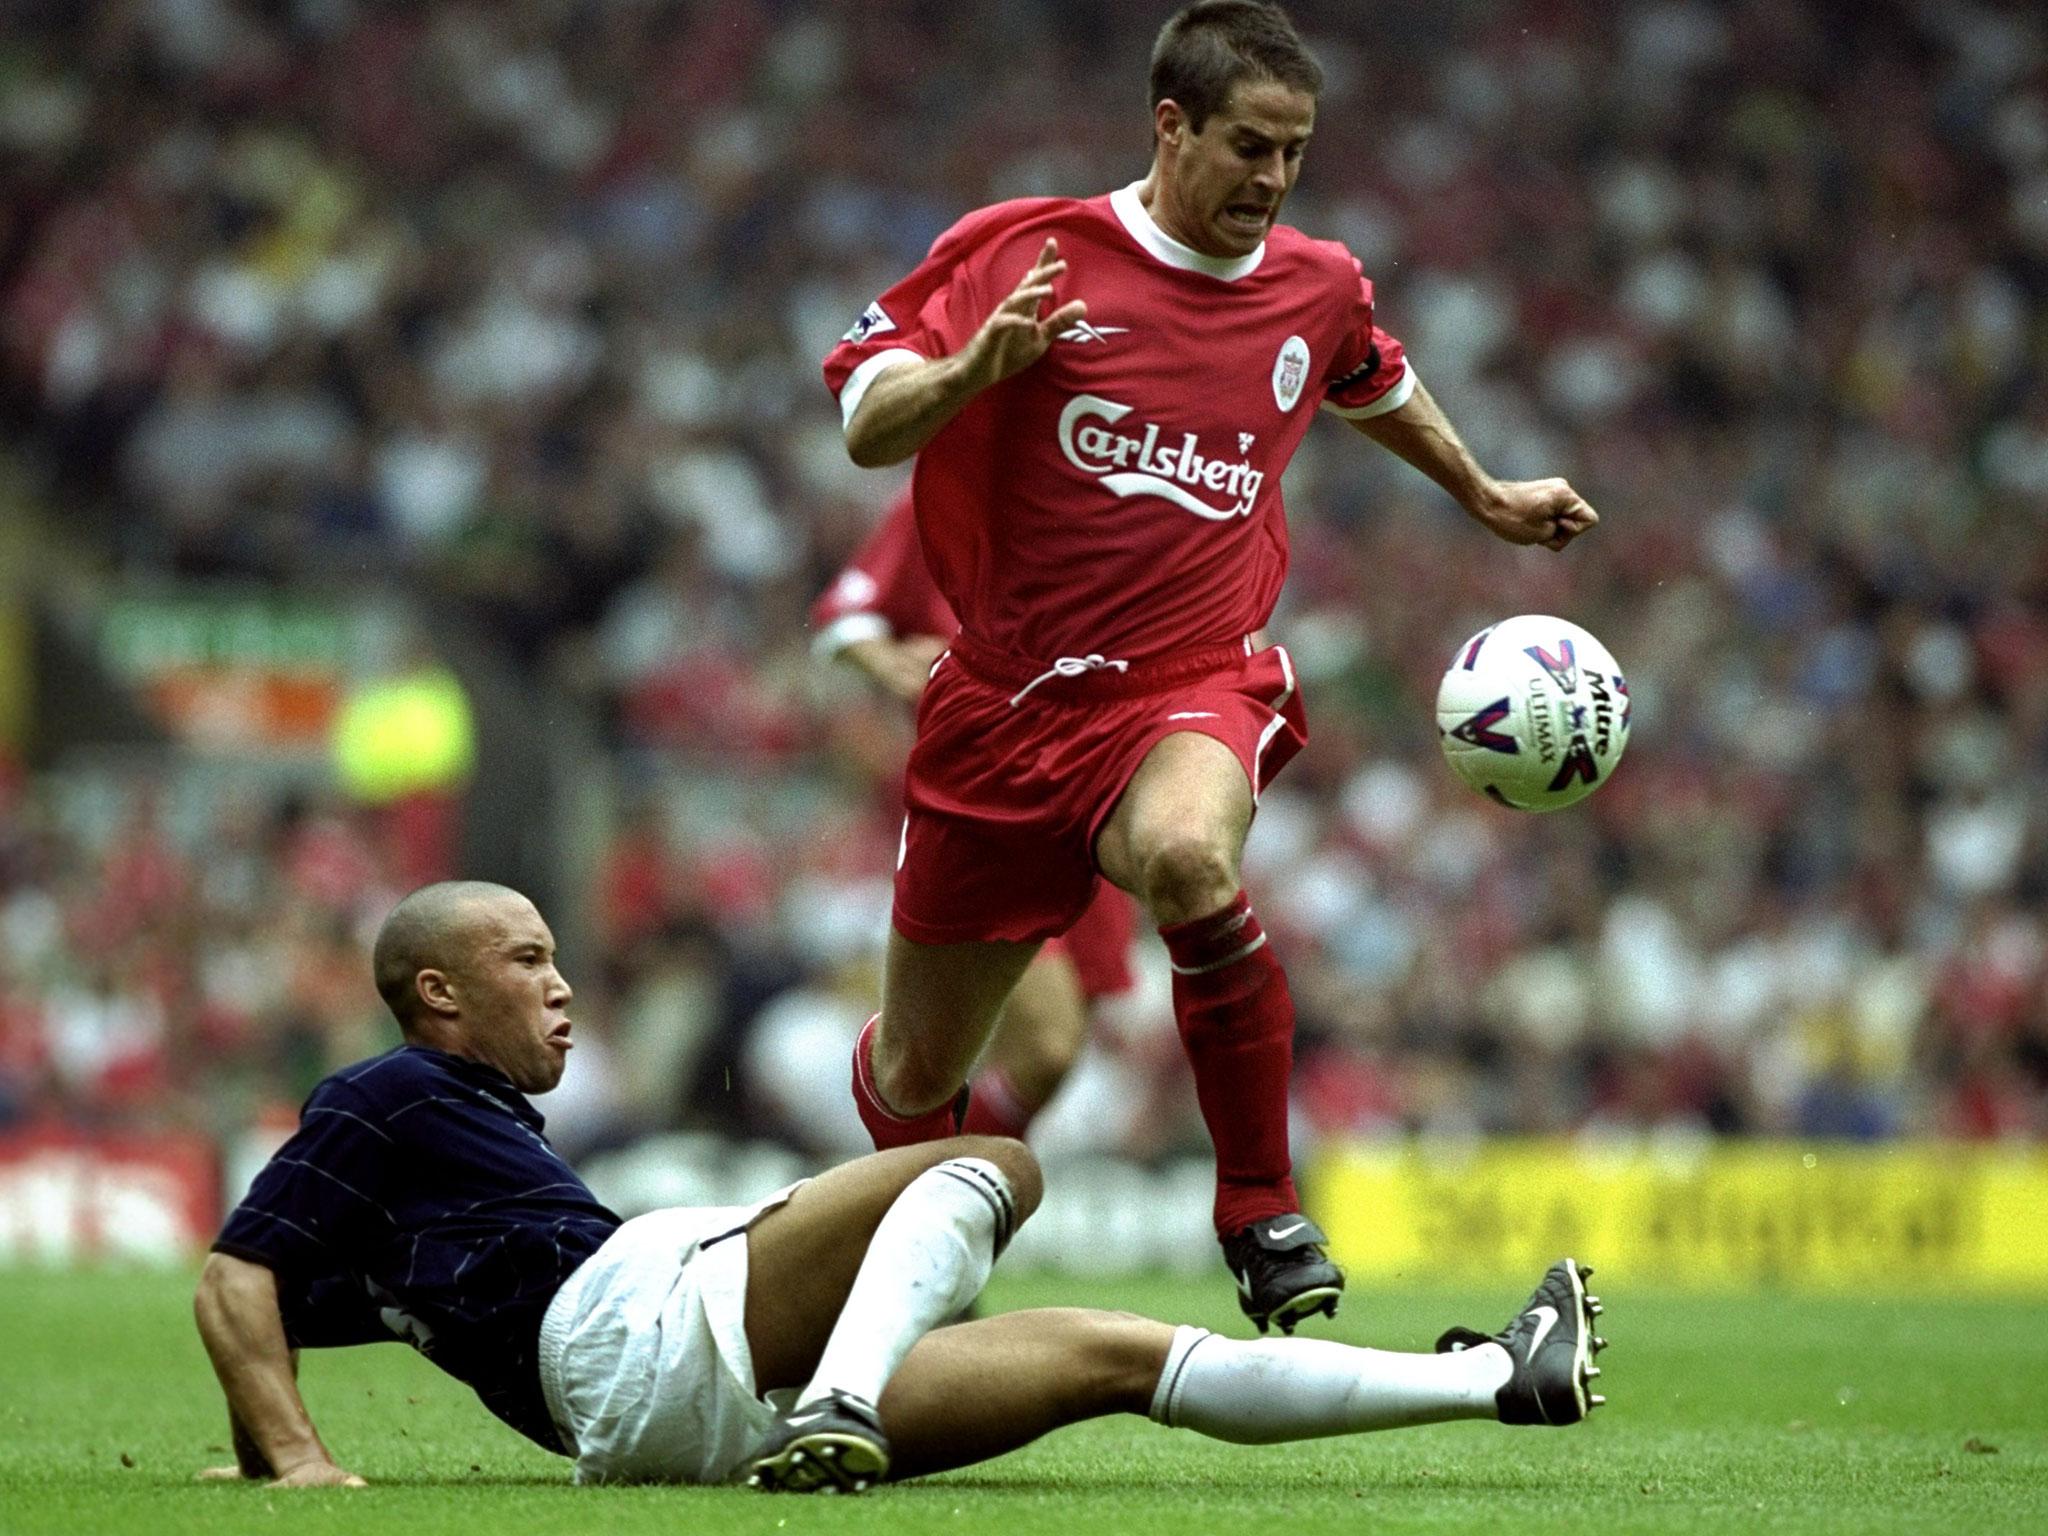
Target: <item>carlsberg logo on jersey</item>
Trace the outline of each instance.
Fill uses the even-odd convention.
[[[1157,495],[1204,519],[1219,521],[1250,516],[1264,478],[1242,455],[1235,462],[1202,456],[1195,433],[1183,433],[1178,444],[1161,446],[1161,427],[1147,423],[1140,434],[1110,430],[1131,414],[1134,408],[1086,393],[1072,399],[1061,413],[1058,429],[1061,449],[1066,458],[1116,496]],[[1240,433],[1241,455],[1249,447]],[[1221,497],[1223,505],[1214,504],[1209,496]]]

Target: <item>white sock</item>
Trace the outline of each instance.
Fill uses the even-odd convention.
[[[1423,1355],[1383,1351],[1309,1339],[1238,1341],[1186,1326],[1177,1329],[1149,1412],[1154,1421],[1237,1443],[1271,1443],[1469,1418],[1496,1418],[1495,1392],[1508,1381],[1513,1365],[1504,1348],[1490,1343],[1455,1353]]]
[[[873,1404],[906,1354],[926,1332],[964,1308],[985,1286],[995,1258],[1007,1242],[1015,1221],[1014,1197],[1000,1168],[985,1159],[952,1158],[925,1171],[907,1185],[878,1225],[812,1379],[797,1401],[801,1407],[839,1390]]]

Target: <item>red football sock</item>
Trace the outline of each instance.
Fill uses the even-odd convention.
[[[874,1082],[870,1057],[870,1041],[880,1017],[879,1013],[868,1020],[855,1041],[852,1063],[853,1096],[861,1119],[878,1151],[928,1142],[959,1134],[965,1093],[925,1114],[907,1117],[896,1114],[883,1102]]]
[[[1288,1094],[1295,1015],[1285,977],[1243,892],[1228,907],[1209,916],[1160,928],[1173,968],[1173,996],[1177,1024],[1193,1073],[1199,1103],[1215,1148],[1218,1180],[1214,1218],[1219,1236],[1228,1237],[1253,1221],[1299,1209],[1288,1144]]]
[[[1027,1105],[1019,1095],[1009,1075],[999,1067],[983,1068],[972,1080],[969,1104],[962,1128],[963,1133],[1022,1138],[1042,1105]]]

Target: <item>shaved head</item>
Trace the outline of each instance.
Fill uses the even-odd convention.
[[[422,887],[405,896],[382,924],[373,949],[373,968],[376,988],[405,1031],[411,1032],[421,1006],[415,981],[422,970],[457,970],[486,930],[491,928],[496,909],[508,898],[525,904],[525,898],[508,887],[484,881],[448,881]]]
[[[497,1070],[521,1093],[546,1093],[560,1082],[571,1045],[568,1008],[574,993],[557,968],[555,937],[531,901],[516,890],[490,882],[458,881],[428,885],[405,896],[385,921],[374,944],[373,965],[377,988],[397,1019],[408,1044],[474,1060]]]

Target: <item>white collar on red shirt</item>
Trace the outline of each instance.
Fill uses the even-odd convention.
[[[1266,247],[1264,242],[1243,257],[1221,258],[1204,254],[1171,237],[1155,222],[1139,198],[1140,181],[1110,193],[1110,203],[1119,220],[1131,235],[1146,251],[1165,264],[1179,269],[1203,273],[1225,281],[1235,281],[1255,271],[1261,263]]]

